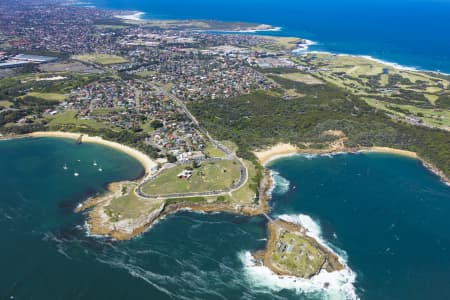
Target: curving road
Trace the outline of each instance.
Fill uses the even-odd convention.
[[[222,190],[203,192],[181,193],[177,194],[155,195],[149,195],[143,192],[142,186],[154,180],[158,174],[154,175],[140,183],[135,191],[140,197],[148,199],[157,199],[178,198],[201,197],[219,196],[236,191],[246,184],[248,180],[248,172],[247,168],[242,160],[226,147],[211,137],[208,131],[201,127],[198,121],[190,112],[182,101],[173,95],[167,92],[162,88],[158,86],[155,86],[158,91],[173,100],[185,113],[203,135],[206,136],[213,146],[225,153],[227,157],[227,159],[236,161],[240,167],[240,176],[238,181],[236,182],[229,188]]]

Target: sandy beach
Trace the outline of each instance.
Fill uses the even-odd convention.
[[[271,161],[284,157],[291,155],[299,154],[300,153],[300,149],[290,144],[284,144],[280,143],[266,150],[261,151],[253,153],[257,156],[257,157],[261,164],[261,165],[265,166],[266,165]]]
[[[255,152],[254,153],[257,157],[263,166],[274,160],[288,156],[298,154],[327,154],[341,152],[374,152],[395,154],[409,157],[419,159],[418,155],[414,152],[403,150],[386,147],[364,147],[353,149],[346,148],[338,149],[332,148],[334,149],[314,150],[308,149],[304,150],[296,147],[291,144],[284,144],[280,143],[266,150]]]
[[[414,152],[386,147],[370,147],[350,148],[346,148],[342,145],[334,145],[332,148],[320,150],[310,149],[300,149],[290,144],[285,144],[281,143],[265,150],[254,152],[261,164],[261,165],[265,166],[270,162],[282,158],[298,154],[321,154],[348,153],[369,152],[386,153],[404,156],[420,160],[425,167],[432,172],[441,178],[441,179],[445,184],[450,185],[450,180],[446,174],[432,164],[420,157]]]
[[[92,137],[83,133],[82,143],[93,143],[103,145],[117,150],[123,152],[136,159],[142,164],[145,170],[146,175],[144,178],[151,174],[153,170],[157,167],[157,163],[152,160],[152,159],[142,152],[125,145],[120,144],[115,142],[105,140],[100,137]],[[48,137],[63,138],[78,139],[81,134],[79,133],[57,132],[35,132],[27,135],[27,136],[32,137]]]
[[[409,151],[385,147],[371,147],[369,148],[360,148],[362,149],[357,152],[372,152],[387,153],[400,155],[409,157],[419,159],[419,156],[414,152]]]

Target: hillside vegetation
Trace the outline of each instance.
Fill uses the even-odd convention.
[[[382,111],[368,105],[365,101],[330,83],[317,85],[306,84],[292,81],[276,76],[271,77],[281,85],[279,93],[260,91],[238,97],[216,101],[204,101],[191,103],[189,107],[205,128],[211,132],[217,139],[234,141],[239,147],[238,153],[245,158],[253,159],[251,151],[263,148],[281,142],[294,144],[302,148],[305,143],[314,148],[322,148],[335,137],[322,134],[326,130],[342,130],[348,138],[346,142],[346,147],[369,146],[382,146],[415,151],[423,158],[438,166],[445,174],[450,175],[450,133],[442,130],[415,126],[390,118]],[[282,96],[285,89],[293,88],[305,96],[297,99],[284,100]]]

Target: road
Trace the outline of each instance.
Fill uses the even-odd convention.
[[[140,183],[136,190],[136,192],[140,197],[148,199],[157,199],[178,198],[201,197],[205,197],[218,196],[233,192],[239,189],[247,183],[248,179],[248,170],[243,161],[225,146],[220,143],[211,137],[208,131],[201,127],[197,119],[190,112],[182,101],[159,86],[155,85],[154,87],[162,94],[173,100],[184,112],[202,134],[210,141],[212,145],[226,154],[227,159],[235,161],[240,165],[240,175],[239,180],[228,189],[213,191],[174,194],[160,195],[149,195],[143,192],[142,186],[155,179],[157,174]]]

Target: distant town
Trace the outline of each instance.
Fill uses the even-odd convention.
[[[310,41],[297,38],[265,36],[239,33],[243,31],[275,29],[269,25],[202,21],[137,20],[134,12],[104,10],[59,2],[26,0],[1,3],[0,32],[0,122],[4,133],[20,133],[45,128],[73,131],[125,130],[140,134],[132,143],[156,158],[167,158],[184,162],[207,157],[208,142],[198,126],[188,114],[185,105],[203,101],[221,101],[259,91],[279,93],[286,100],[304,97],[295,85],[319,85],[330,82],[364,98],[369,105],[382,110],[392,118],[415,125],[449,130],[449,117],[431,104],[447,97],[448,82],[444,77],[436,81],[412,76],[373,62],[359,73],[351,66],[368,62],[327,55],[306,53]],[[411,98],[421,99],[426,98],[419,110],[410,110],[405,106]],[[287,79],[292,82],[291,88],[283,84]],[[45,100],[33,105],[32,99]]]
[[[269,90],[277,88],[278,84],[257,70],[261,68],[294,68],[298,65],[286,58],[292,49],[303,46],[306,42],[300,39],[288,39],[236,34],[215,34],[198,30],[197,26],[203,28],[205,24],[173,23],[169,26],[156,22],[136,22],[126,18],[127,12],[108,11],[78,6],[51,6],[37,1],[2,3],[7,8],[1,12],[0,59],[0,78],[13,78],[25,73],[36,74],[28,79],[21,77],[21,82],[32,82],[29,87],[16,92],[19,97],[34,97],[57,101],[41,112],[28,114],[15,114],[18,118],[9,123],[10,127],[43,124],[58,125],[58,129],[69,130],[73,124],[89,124],[96,128],[114,128],[118,130],[137,130],[145,132],[142,141],[158,151],[158,157],[169,156],[183,162],[205,158],[207,154],[202,152],[208,145],[204,137],[180,107],[180,102],[221,99],[247,94],[255,90]],[[72,84],[74,73],[83,78],[84,84],[77,84],[71,89],[64,88],[50,93],[44,92],[36,93],[37,86]],[[9,104],[7,99],[0,99],[4,111],[22,110]],[[211,29],[227,29],[224,24],[211,23]],[[247,26],[255,26],[250,24],[239,24],[239,28]]]

